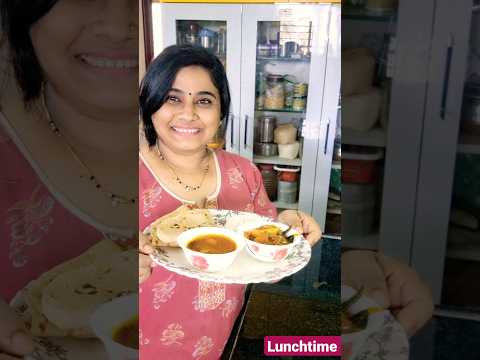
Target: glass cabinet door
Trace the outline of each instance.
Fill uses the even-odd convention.
[[[410,0],[395,1],[347,0],[342,10],[342,175],[342,219],[343,245],[348,248],[381,250],[409,263],[413,237],[414,218],[422,143],[422,137],[431,46],[435,9],[435,0],[416,1]]]
[[[227,126],[222,126],[209,145],[212,148],[224,147],[228,152],[239,153],[240,74],[241,42],[241,35],[238,30],[241,26],[241,5],[190,4],[166,4],[154,3],[152,11],[153,22],[154,50],[156,55],[169,45],[178,44],[178,45],[189,44],[202,47],[207,49],[217,56],[225,67],[230,87],[232,102],[228,121],[223,123]]]
[[[480,76],[479,55],[480,43],[478,35],[480,20],[479,13],[474,12],[474,0],[459,0],[453,9],[449,0],[438,0],[436,4],[435,28],[432,43],[428,98],[426,105],[422,152],[415,221],[414,242],[412,248],[412,264],[431,288],[436,304],[451,306],[461,310],[474,310],[477,318],[480,311],[480,301],[478,276],[480,272],[480,191],[479,187],[480,161]]]
[[[240,134],[240,154],[252,160],[267,177],[266,186],[270,199],[281,209],[301,209],[311,214],[315,175],[316,153],[320,137],[325,137],[326,125],[321,122],[322,106],[328,38],[328,28],[331,5],[305,5],[299,6],[284,4],[286,5],[244,5],[242,32],[242,104]]]

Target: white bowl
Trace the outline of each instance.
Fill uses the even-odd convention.
[[[207,272],[216,272],[224,269],[230,266],[235,259],[238,253],[242,250],[245,245],[245,239],[234,231],[225,228],[209,227],[199,227],[184,232],[178,236],[177,241],[180,247],[181,247],[188,262],[194,267]],[[199,236],[209,234],[214,234],[223,235],[229,238],[235,242],[236,248],[234,251],[222,254],[207,254],[191,250],[187,246],[190,241]]]
[[[369,316],[367,326],[364,330],[348,334],[342,334],[342,345],[343,349],[350,348],[348,357],[344,358],[347,360],[353,360],[357,357],[371,334],[379,330],[383,325],[385,321],[386,311],[374,313]],[[380,306],[371,299],[363,295],[359,300],[350,307],[349,311],[353,314],[369,308],[377,308]],[[343,302],[351,298],[357,291],[350,287],[342,285],[341,290],[341,301]]]
[[[266,262],[278,262],[283,260],[289,255],[296,243],[301,238],[299,233],[291,229],[287,234],[287,236],[292,235],[296,235],[292,243],[285,245],[273,245],[263,244],[247,239],[244,234],[246,232],[260,227],[266,225],[274,225],[278,227],[283,231],[288,229],[287,225],[280,223],[268,221],[257,221],[242,225],[237,228],[238,233],[245,237],[247,252],[255,259]]]
[[[113,340],[113,334],[116,328],[126,322],[138,315],[138,294],[130,294],[132,295],[122,296],[100,306],[93,314],[90,320],[91,327],[97,337],[102,341],[111,360],[139,360],[138,350],[127,347]]]

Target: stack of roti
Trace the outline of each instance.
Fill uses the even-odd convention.
[[[138,266],[138,254],[136,250],[123,250],[111,240],[103,240],[95,245],[78,257],[61,264],[55,267],[27,285],[21,294],[25,309],[22,315],[32,334],[36,336],[68,336],[84,338],[95,337],[89,326],[89,319],[98,306],[117,297],[138,291],[138,277],[136,270]]]
[[[151,237],[152,246],[165,246],[176,247],[178,246],[177,237],[183,232],[190,229],[201,227],[215,226],[215,223],[210,213],[207,209],[195,209],[185,205],[178,208],[173,212],[162,217],[153,222],[149,227],[148,231]]]

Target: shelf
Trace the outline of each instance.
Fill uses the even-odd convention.
[[[287,62],[295,62],[306,63],[310,63],[311,58],[300,58],[300,59],[281,57],[257,57],[257,61],[268,61]]]
[[[474,154],[480,154],[480,135],[460,134],[457,149],[458,154],[459,153]]]
[[[447,255],[448,258],[466,260],[476,261],[480,261],[480,231],[472,231],[460,228],[453,226],[449,228]]]
[[[255,109],[255,111],[260,112],[267,112],[284,113],[290,113],[305,114],[305,110],[303,111],[297,111],[290,109],[286,108],[286,109],[277,110],[273,109]]]
[[[298,203],[287,203],[279,201],[276,201],[272,203],[276,206],[277,209],[294,209],[294,210],[298,209]]]
[[[361,7],[342,6],[342,20],[346,19],[349,20],[374,21],[372,22],[391,22],[396,21],[396,12],[387,13],[383,14],[378,14],[367,11],[365,8]]]
[[[342,238],[341,234],[322,234],[322,238],[336,240],[341,240]]]
[[[355,236],[343,234],[342,239],[342,247],[347,248],[367,250],[378,250],[379,238],[379,233],[372,233],[367,235],[361,236]]]
[[[268,164],[285,165],[298,166],[302,166],[302,160],[297,158],[292,160],[283,158],[276,156],[271,157],[254,155],[253,160],[254,163]]]
[[[345,128],[342,129],[341,140],[342,144],[353,145],[369,146],[382,147],[386,147],[386,132],[383,128],[377,127],[366,132],[362,132]]]

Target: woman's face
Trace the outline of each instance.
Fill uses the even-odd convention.
[[[47,80],[54,88],[56,92],[76,108],[85,111],[102,112],[138,113],[138,0],[59,0],[49,12],[31,26],[30,35],[37,57]]]
[[[188,66],[179,71],[168,94],[165,102],[159,110],[152,115],[152,120],[158,136],[163,145],[176,154],[186,154],[203,150],[205,146],[214,136],[219,126],[221,114],[220,95],[212,81],[208,71],[199,66]]]

